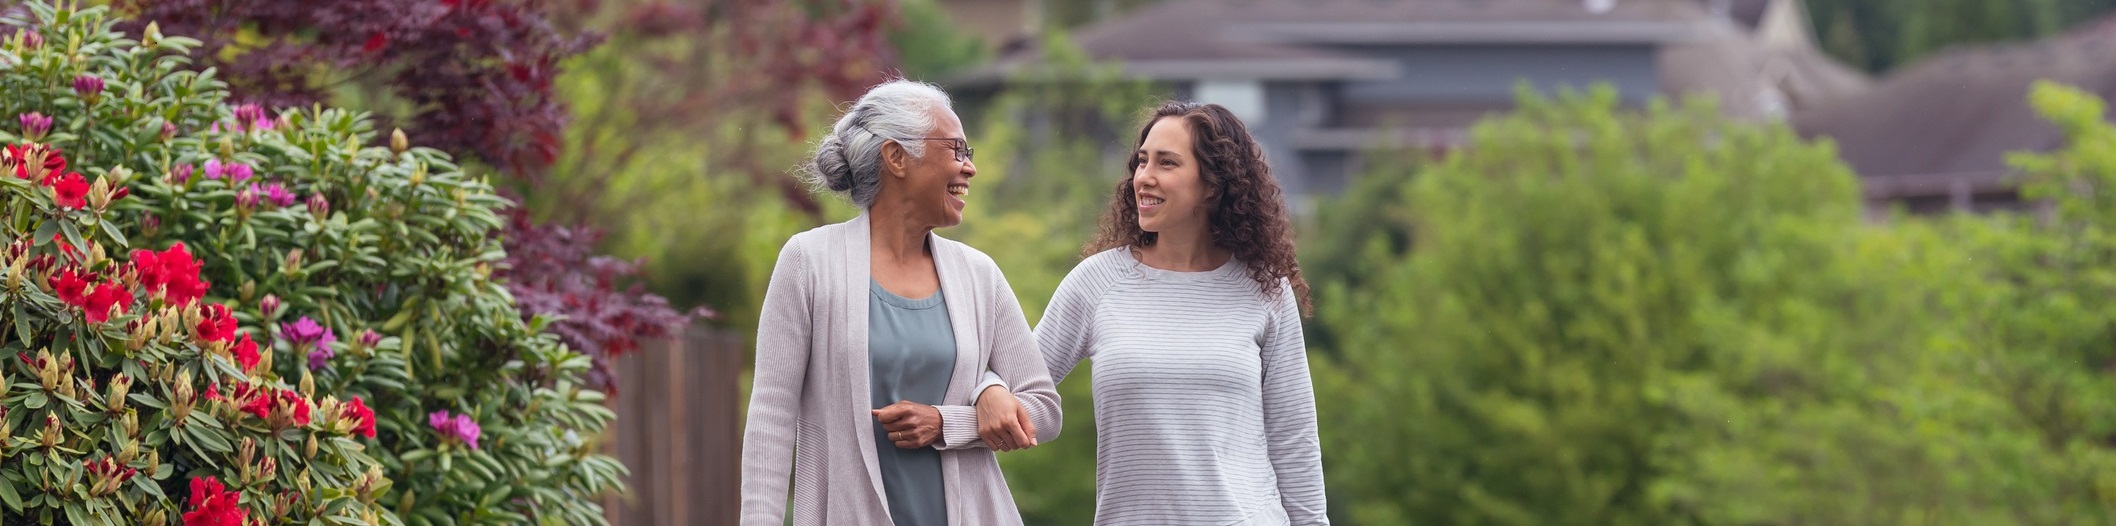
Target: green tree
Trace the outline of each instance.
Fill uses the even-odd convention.
[[[1806,0],[1813,26],[1819,30],[1826,52],[1869,71],[1882,72],[1953,45],[2023,40],[2047,36],[2107,13],[2116,3],[2110,0]]]
[[[1991,248],[2026,254],[2041,243],[2010,219],[1903,220],[1884,227],[1862,223],[1855,180],[1827,146],[1803,142],[1783,127],[1733,124],[1703,104],[1623,112],[1610,91],[1545,97],[1524,94],[1519,112],[1477,125],[1469,147],[1424,169],[1399,188],[1416,243],[1405,256],[1366,248],[1349,273],[1322,286],[1317,319],[1335,339],[1316,372],[1333,512],[1349,524],[1748,524],[1841,523],[1984,524],[2107,521],[2107,454],[2087,440],[2098,428],[2073,423],[2065,440],[2053,440],[2038,422],[2110,422],[2103,410],[2082,374],[2049,371],[2069,354],[2038,356],[2017,335],[2042,320],[2011,305],[2047,295],[1976,277],[2013,267],[1992,267]],[[2040,403],[2070,411],[2039,418]]]

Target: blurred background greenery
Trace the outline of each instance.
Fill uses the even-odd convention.
[[[1302,205],[1300,247],[1318,305],[1306,327],[1315,377],[1331,512],[1336,524],[2116,524],[2116,132],[2095,95],[2051,85],[2035,90],[2034,107],[2064,132],[2062,143],[2013,156],[2008,167],[2030,206],[1982,214],[1874,212],[1834,141],[1797,133],[1784,121],[1728,118],[1710,99],[1629,99],[1608,88],[1517,92],[1512,112],[1485,117],[1449,152],[1375,144],[1344,190]],[[952,87],[980,168],[963,226],[941,232],[991,254],[1005,270],[1032,324],[1092,231],[1144,109],[1176,92],[1094,59],[1073,42],[1081,28],[1156,4],[1147,0],[1023,0],[1039,10],[1025,41],[989,37],[1014,31],[971,22],[977,2],[929,0],[603,1],[539,3],[563,29],[601,31],[608,39],[565,62],[555,85],[570,112],[557,158],[540,184],[515,186],[536,219],[604,229],[602,251],[645,261],[645,287],[681,307],[712,306],[717,329],[753,336],[757,305],[778,248],[793,233],[852,216],[849,204],[808,194],[789,175],[847,99],[887,75],[946,83],[1032,46],[1040,81]],[[2111,0],[1807,0],[1802,11],[1822,50],[1873,75],[1961,47],[2044,38],[2116,7]],[[1089,524],[1094,510],[1094,435],[1089,371],[1060,386],[1068,416],[1061,440],[1001,457],[1016,499],[1030,525]],[[342,103],[390,116],[411,110],[362,92],[358,81],[339,88]],[[2086,89],[2106,95],[2111,80],[2085,77]]]
[[[2055,118],[2072,122],[2069,149],[2018,159],[2023,176],[2092,189],[2086,194],[2050,190],[2071,212],[1865,217],[1857,179],[1826,140],[1803,139],[1784,124],[1730,121],[1702,101],[1663,100],[1641,109],[1602,91],[1521,94],[1518,112],[1479,123],[1457,154],[1378,149],[1348,190],[1313,207],[1301,228],[1302,256],[1319,301],[1309,329],[1333,518],[1340,524],[2116,524],[2116,275],[2112,275],[2111,133],[2088,98],[2051,87],[2041,102]],[[1054,67],[1081,72],[1071,84],[1029,83],[958,96],[980,163],[965,225],[941,233],[984,250],[1001,263],[1033,323],[1088,236],[1121,166],[1117,155],[1143,109],[1168,94],[1089,60],[1055,30],[1039,43]],[[834,201],[807,215],[748,179],[720,176],[693,136],[650,136],[621,183],[638,201],[606,201],[596,215],[615,230],[611,250],[650,257],[654,290],[735,313],[720,323],[745,333],[772,256],[790,233],[855,213]],[[2041,2],[1816,2],[1810,7],[1832,53],[1877,71],[1953,44],[2040,36],[2101,7]],[[1094,447],[1089,372],[1062,385],[1068,419],[1061,440],[1002,457],[1014,494],[1030,524],[1087,524],[1094,513]],[[939,80],[991,58],[927,0],[908,0],[892,40],[905,76]],[[760,164],[792,167],[813,138],[748,133]],[[568,78],[585,121],[602,91],[583,76],[624,55],[588,55]],[[809,117],[819,128],[835,114],[819,100]],[[707,133],[745,134],[744,124],[724,123]],[[1860,26],[1859,40],[1841,36],[1845,23]]]

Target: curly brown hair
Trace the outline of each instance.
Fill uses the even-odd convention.
[[[1125,176],[1115,187],[1094,240],[1085,246],[1083,257],[1118,247],[1143,247],[1155,244],[1158,234],[1140,229],[1133,179],[1141,159],[1138,149],[1155,123],[1164,118],[1181,118],[1194,136],[1193,150],[1211,207],[1207,214],[1211,241],[1245,263],[1263,295],[1275,293],[1280,278],[1289,281],[1302,312],[1310,312],[1309,287],[1302,276],[1296,253],[1294,232],[1281,189],[1270,172],[1260,145],[1237,117],[1222,105],[1172,101],[1159,105],[1141,127],[1133,153],[1127,160]]]

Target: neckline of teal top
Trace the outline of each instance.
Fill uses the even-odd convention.
[[[915,310],[929,309],[943,304],[942,294],[938,289],[929,297],[918,299],[909,299],[889,291],[880,285],[878,281],[870,278],[870,290],[873,295],[889,305],[901,308]]]

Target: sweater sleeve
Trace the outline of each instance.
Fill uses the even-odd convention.
[[[1094,312],[1109,271],[1100,257],[1091,257],[1079,265],[1062,280],[1035,329],[1035,339],[1053,382],[1060,382],[1083,361],[1092,357],[1091,347]]]
[[[996,265],[990,263],[986,293],[993,297],[983,314],[990,317],[994,331],[989,360],[989,374],[997,376],[1017,398],[1035,426],[1039,442],[1055,439],[1062,428],[1062,407],[1053,382],[1015,295]],[[942,417],[943,439],[939,449],[960,449],[985,446],[979,434],[975,405],[939,406]]]
[[[810,276],[800,236],[783,247],[769,281],[760,314],[752,392],[743,439],[740,479],[742,525],[782,525],[786,507],[800,403],[810,355],[812,330]]]
[[[1264,335],[1261,347],[1263,363],[1263,409],[1269,458],[1275,472],[1282,505],[1295,525],[1328,525],[1316,410],[1299,311],[1289,286],[1282,286],[1272,308],[1271,325]]]

